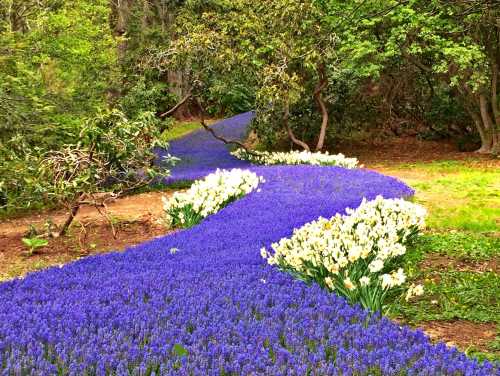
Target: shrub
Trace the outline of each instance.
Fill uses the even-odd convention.
[[[167,224],[172,227],[191,227],[197,224],[204,218],[211,214],[215,213],[232,202],[256,189],[259,183],[265,182],[263,178],[248,170],[234,169],[230,170],[218,170],[214,173],[210,174],[202,180],[196,180],[188,191],[184,192],[176,192],[170,200],[163,198]]]
[[[378,196],[375,200],[367,202],[365,198],[357,209],[346,209],[347,216],[338,214],[330,219],[320,218],[295,230],[291,238],[283,238],[277,243],[272,244],[273,255],[264,248],[260,252],[270,265],[276,265],[300,279],[309,282],[315,281],[320,285],[345,297],[352,303],[359,303],[365,308],[375,312],[386,308],[384,303],[389,292],[405,283],[406,277],[400,265],[401,256],[407,251],[405,245],[423,229],[426,212],[423,207],[400,199],[388,199]],[[407,297],[422,292],[421,287],[412,286]]]
[[[327,153],[302,151],[278,152],[260,152],[256,151],[251,154],[242,149],[238,149],[232,152],[232,155],[240,159],[249,161],[252,163],[263,165],[274,165],[281,164],[294,165],[305,164],[329,166],[338,166],[348,168],[355,168],[359,161],[355,158],[350,158],[346,157],[342,154],[330,155]]]

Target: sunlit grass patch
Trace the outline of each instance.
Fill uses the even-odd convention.
[[[170,141],[174,139],[177,139],[197,130],[202,129],[202,126],[199,120],[193,121],[177,121],[173,122],[171,126],[162,134],[162,139],[165,141]],[[215,123],[218,120],[210,119],[205,122],[210,125]]]
[[[189,121],[184,122],[174,122],[171,127],[162,134],[162,138],[166,141],[168,141],[179,138],[185,135],[201,128],[201,124],[199,122]]]
[[[456,258],[466,260],[490,260],[491,258],[500,256],[500,237],[488,236],[473,233],[461,232],[444,232],[442,233],[428,233],[422,236],[414,247],[414,252],[421,257],[425,254],[432,253]]]
[[[397,166],[397,170],[401,172],[401,178],[416,190],[415,201],[426,206],[429,211],[428,225],[435,229],[457,229],[478,232],[500,232],[500,169],[494,166],[480,165],[466,161],[442,161],[430,163],[408,164]]]

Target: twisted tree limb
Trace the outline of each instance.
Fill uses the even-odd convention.
[[[249,154],[255,156],[259,156],[255,152],[251,151],[248,147],[241,142],[236,140],[229,140],[224,137],[219,135],[210,127],[206,123],[204,117],[204,109],[199,100],[195,96],[192,101],[196,104],[200,111],[200,123],[204,129],[212,135],[216,139],[228,145],[236,145],[245,150]]]
[[[284,106],[283,123],[289,137],[292,142],[301,147],[306,151],[310,151],[310,149],[308,145],[303,141],[299,139],[297,139],[290,126],[289,121],[289,105],[288,98],[286,98],[284,102]]]
[[[192,97],[192,94],[187,94],[184,98],[173,107],[169,110],[159,115],[159,117],[167,117],[171,115]]]
[[[323,148],[326,135],[326,131],[328,124],[329,116],[327,108],[321,95],[321,92],[324,90],[328,83],[326,76],[324,63],[318,67],[318,72],[320,79],[318,83],[315,88],[313,95],[320,109],[322,117],[322,122],[319,135],[318,141],[316,147],[316,151],[321,151]]]

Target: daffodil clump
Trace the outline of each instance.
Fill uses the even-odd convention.
[[[280,164],[289,165],[299,165],[304,164],[328,166],[337,166],[352,169],[357,167],[359,161],[355,158],[349,158],[340,153],[338,154],[331,155],[326,152],[291,151],[287,152],[264,152],[254,151],[252,154],[240,148],[235,150],[231,154],[239,159],[248,161],[255,164],[266,165],[276,165]]]
[[[256,189],[260,183],[264,182],[263,178],[248,170],[235,169],[229,170],[218,170],[211,174],[207,175],[204,179],[195,181],[187,191],[183,192],[177,192],[169,199],[163,197],[164,209],[166,213],[166,222],[169,227],[191,227],[199,223],[204,218],[217,212],[232,202]]]
[[[345,297],[352,303],[359,303],[364,307],[374,312],[386,310],[384,302],[391,291],[402,290],[406,282],[406,275],[400,266],[402,257],[406,252],[406,245],[425,227],[426,208],[402,199],[388,199],[378,196],[374,201],[364,200],[357,209],[346,209],[346,215],[338,214],[329,219],[321,218],[293,231],[293,235],[271,245],[272,252],[262,249],[261,254],[270,264],[278,267],[307,282],[315,281],[322,286]],[[406,299],[423,293],[423,287],[411,285],[407,290]]]

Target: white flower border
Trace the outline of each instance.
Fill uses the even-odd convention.
[[[237,158],[242,160],[246,160],[252,163],[263,165],[274,165],[278,164],[295,165],[305,164],[327,166],[337,166],[352,169],[358,167],[358,160],[355,158],[349,158],[340,153],[331,155],[327,152],[323,153],[319,152],[297,151],[281,152],[254,151],[253,154],[249,153],[243,149],[240,148],[230,153]]]
[[[272,253],[262,247],[261,254],[270,265],[276,265],[306,281],[315,281],[330,290],[337,290],[340,294],[349,298],[363,300],[367,296],[374,299],[375,294],[379,294],[377,299],[382,300],[389,289],[403,285],[407,280],[402,268],[391,270],[391,261],[405,254],[407,241],[425,228],[426,208],[402,199],[386,199],[380,195],[374,200],[367,202],[365,198],[357,209],[346,209],[346,215],[338,214],[329,219],[321,218],[293,231],[293,235],[271,245]],[[423,294],[423,287],[411,285],[405,298]]]
[[[181,192],[176,192],[170,199],[162,198],[166,215],[166,221],[169,226],[182,226],[186,224],[188,214],[200,219],[217,212],[229,203],[251,192],[257,188],[259,184],[266,181],[253,172],[241,169],[223,170],[219,169],[208,175],[203,179],[195,181],[187,191]]]

